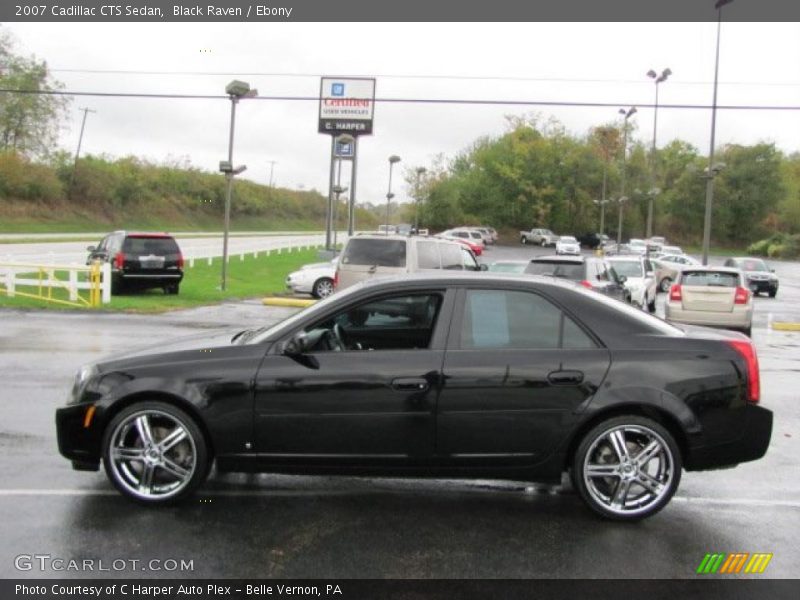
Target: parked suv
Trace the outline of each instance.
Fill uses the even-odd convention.
[[[97,246],[89,246],[87,264],[100,260],[111,263],[112,279],[112,293],[116,294],[129,289],[142,290],[152,288],[162,288],[166,294],[178,294],[183,275],[184,260],[177,242],[171,235],[164,233],[134,233],[123,231],[116,231],[105,236]]]
[[[763,260],[759,258],[745,257],[728,258],[723,266],[736,268],[742,271],[745,277],[745,283],[749,290],[755,295],[761,292],[767,292],[769,296],[774,298],[777,294],[779,283],[778,277],[774,274],[774,270],[769,268]]]
[[[618,275],[614,269],[604,260],[598,257],[584,256],[571,257],[559,256],[540,256],[531,260],[524,273],[550,276],[574,281],[585,287],[626,302],[631,303],[631,295],[624,285],[626,278]]]
[[[459,242],[430,237],[372,234],[360,234],[349,239],[338,261],[335,279],[336,290],[344,289],[371,277],[444,269],[449,270],[485,270],[477,261],[471,251]]]

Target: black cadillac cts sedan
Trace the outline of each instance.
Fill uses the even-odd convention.
[[[77,470],[98,470],[101,460],[111,481],[124,495],[149,505],[177,501],[202,485],[215,461],[218,471],[496,478],[557,483],[567,471],[583,500],[596,512],[611,519],[636,520],[656,513],[667,504],[678,486],[682,470],[715,469],[762,457],[771,437],[772,413],[759,405],[759,367],[751,340],[737,333],[700,328],[679,328],[598,293],[547,278],[476,274],[375,280],[333,295],[271,328],[185,339],[87,365],[78,372],[68,405],[56,413],[59,449]]]

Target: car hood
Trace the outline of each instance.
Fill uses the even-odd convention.
[[[218,330],[189,336],[185,336],[159,343],[146,345],[106,357],[95,363],[100,367],[107,363],[115,363],[119,361],[149,356],[168,354],[185,351],[226,347],[232,345],[234,336],[242,332],[242,328],[230,328],[223,330]]]

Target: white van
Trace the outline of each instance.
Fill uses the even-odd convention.
[[[371,234],[359,234],[349,239],[338,261],[335,279],[336,290],[344,289],[371,277],[430,271],[441,269],[452,270],[485,270],[484,266],[480,265],[470,250],[462,244],[432,237]]]

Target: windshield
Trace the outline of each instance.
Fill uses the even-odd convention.
[[[613,261],[612,264],[614,269],[619,275],[623,275],[630,278],[631,277],[640,278],[644,276],[643,268],[641,263],[637,261]]]
[[[577,243],[577,239],[572,236],[561,236],[560,241],[562,242],[573,243]]]
[[[584,267],[583,263],[573,263],[558,261],[559,262],[532,261],[525,270],[525,273],[540,275],[545,275],[573,280],[579,281],[584,279]]]
[[[769,271],[764,261],[757,259],[747,259],[742,262],[742,269],[746,271]]]

